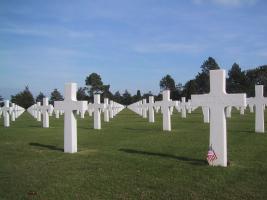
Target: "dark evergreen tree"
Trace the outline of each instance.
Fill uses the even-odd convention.
[[[115,94],[113,96],[113,100],[117,102],[118,103],[122,103],[122,97],[119,91],[115,92]]]
[[[246,72],[242,72],[242,71],[238,64],[234,63],[232,66],[232,68],[228,71],[227,88],[227,92],[232,93],[246,93],[248,88],[248,84],[245,73]]]
[[[43,98],[45,98],[45,96],[41,91],[36,98],[36,102],[41,102],[42,105],[43,102]]]
[[[31,92],[30,91],[28,86],[26,86],[24,90],[13,96],[12,94],[11,98],[11,102],[12,102],[26,109],[35,103],[34,98]]]
[[[88,101],[89,99],[89,95],[88,97],[86,90],[87,92],[87,88],[83,87],[79,87],[77,91],[77,100],[82,101],[80,100],[84,100]]]
[[[170,98],[174,100],[178,100],[176,98],[177,94],[175,82],[173,78],[169,75],[167,75],[161,79],[160,82],[160,87],[161,91],[166,90],[170,90]]]
[[[125,91],[122,96],[122,104],[125,105],[130,105],[132,102],[132,97],[130,93],[126,90]]]
[[[0,94],[0,106],[3,106],[4,104],[3,100],[4,102],[4,100],[2,96]]]
[[[184,89],[182,93],[182,95],[184,98],[185,96],[187,100],[190,99],[191,99],[191,95],[194,94],[198,93],[197,92],[197,85],[195,79],[191,80],[190,80],[187,82],[186,83],[184,87]]]
[[[87,76],[85,80],[85,84],[88,88],[90,96],[93,96],[94,93],[100,93],[98,94],[106,93],[106,95],[110,93],[109,92],[110,85],[104,85],[101,79],[101,76],[96,73],[93,73],[88,76]]]
[[[56,89],[54,89],[51,93],[49,103],[54,105],[54,101],[63,101],[64,99],[60,92]]]
[[[201,94],[210,92],[209,91],[209,71],[212,70],[220,69],[219,65],[217,63],[214,58],[210,57],[209,56],[208,60],[204,61],[201,67],[201,71],[195,78],[195,79],[197,86],[197,93]]]

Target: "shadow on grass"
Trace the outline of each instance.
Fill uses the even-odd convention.
[[[63,152],[65,150],[63,148],[59,148],[55,146],[51,145],[47,145],[38,143],[29,143],[29,145],[33,146],[46,148],[52,150],[59,151]]]
[[[207,165],[207,161],[205,160],[189,158],[185,157],[172,155],[170,154],[158,153],[142,151],[138,150],[128,149],[119,149],[119,151],[120,151],[133,154],[138,154],[152,156],[156,156],[161,157],[170,158],[181,161],[187,162],[193,165]]]

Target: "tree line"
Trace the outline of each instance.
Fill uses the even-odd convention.
[[[176,100],[180,100],[182,96],[190,99],[191,94],[201,94],[209,92],[209,71],[211,70],[220,69],[220,67],[214,58],[210,57],[200,66],[201,71],[197,73],[194,79],[187,81],[184,85],[178,82],[177,85],[173,78],[168,74],[161,79],[159,83],[160,91],[170,89],[171,99]],[[99,74],[95,73],[92,73],[85,78],[85,87],[79,87],[77,93],[77,100],[85,100],[93,102],[93,95],[97,93],[101,94],[101,99],[108,98],[124,105],[128,105],[144,98],[147,98],[153,94],[156,100],[161,100],[162,96],[161,93],[155,95],[150,92],[141,94],[141,90],[137,90],[136,94],[132,94],[126,89],[122,94],[118,91],[113,94],[110,90],[110,85],[104,84]],[[242,70],[238,64],[234,63],[228,72],[228,76],[226,82],[226,89],[228,93],[246,93],[248,97],[254,96],[255,94],[254,88],[256,84],[260,84],[267,85],[267,65],[260,66],[249,70]],[[36,102],[41,102],[45,95],[41,92],[34,98],[27,85],[24,90],[15,95],[11,95],[11,102],[15,103],[25,108],[29,107]],[[57,88],[55,89],[51,92],[49,101],[52,105],[56,101],[60,101],[64,98]],[[267,87],[264,87],[264,94],[267,95]],[[0,95],[0,103],[3,99]]]

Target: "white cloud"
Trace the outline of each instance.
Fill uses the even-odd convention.
[[[176,43],[157,43],[153,44],[146,44],[136,45],[133,50],[139,53],[168,53],[172,52],[177,53],[197,53],[201,52],[204,48],[205,47],[196,44],[192,44]]]
[[[245,5],[251,5],[255,4],[258,0],[194,0],[192,1],[196,4],[211,3],[213,3],[218,5],[229,6],[233,6],[233,7]]]
[[[61,36],[59,37],[78,38],[91,38],[95,35],[92,32],[83,30],[72,30],[67,28],[61,27],[54,27],[50,26],[42,27],[36,27],[32,26],[30,27],[14,25],[8,25],[10,26],[0,28],[0,33],[10,33],[20,35],[44,37],[54,37]]]

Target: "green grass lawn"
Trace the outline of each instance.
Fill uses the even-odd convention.
[[[231,162],[228,168],[208,166],[205,160],[208,148],[209,138],[209,125],[203,123],[202,116],[199,110],[189,115],[187,119],[183,119],[176,112],[172,117],[172,132],[162,132],[162,119],[160,114],[155,115],[156,123],[152,124],[141,117],[128,110],[124,110],[108,123],[102,123],[102,130],[94,130],[92,120],[87,114],[85,120],[78,117],[78,153],[74,154],[63,153],[63,116],[59,119],[50,118],[50,129],[41,129],[41,123],[32,118],[28,113],[24,113],[10,128],[4,128],[2,117],[0,124],[0,200],[11,199],[49,199],[53,200],[94,199],[217,199],[267,199],[267,134],[258,134],[254,132],[254,115],[247,111],[244,117],[239,115],[237,111],[233,111],[232,118],[227,120],[228,132],[228,158]]]

